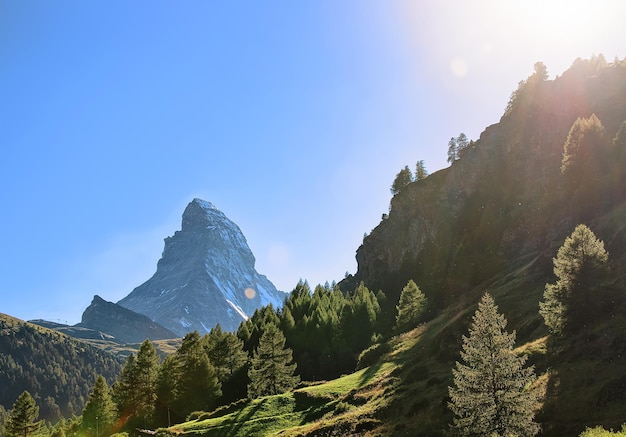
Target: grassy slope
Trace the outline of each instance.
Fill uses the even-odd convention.
[[[373,416],[375,409],[372,401],[373,393],[378,392],[396,365],[392,362],[385,362],[359,371],[328,382],[298,389],[290,393],[265,397],[240,403],[233,408],[225,408],[212,414],[211,418],[201,418],[169,428],[170,433],[203,436],[253,436],[278,435],[287,436],[308,434],[313,435],[323,427],[335,428],[340,421],[341,430],[351,426],[358,427],[363,425],[365,416]],[[376,426],[379,422],[373,419],[370,426]]]
[[[617,430],[626,419],[626,313],[623,304],[616,305],[604,319],[564,345],[556,356],[548,352],[546,331],[538,312],[538,302],[542,299],[544,283],[554,281],[549,256],[537,254],[518,261],[516,265],[459,297],[458,301],[421,327],[390,340],[391,351],[373,366],[328,382],[299,389],[294,392],[245,402],[212,414],[213,418],[188,422],[171,428],[172,432],[203,436],[224,436],[271,435],[294,436],[361,435],[436,436],[444,435],[452,418],[447,407],[447,388],[452,382],[451,368],[458,359],[462,341],[481,295],[487,290],[493,295],[500,310],[507,318],[509,331],[516,330],[518,352],[529,356],[528,365],[534,365],[542,388],[547,391],[546,402],[538,416],[546,436],[578,435],[588,427],[600,425]]]

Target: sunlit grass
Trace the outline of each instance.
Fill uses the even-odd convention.
[[[180,434],[202,436],[270,436],[282,431],[281,435],[289,435],[288,429],[294,430],[304,426],[308,428],[321,419],[327,420],[340,415],[351,415],[357,418],[360,413],[359,408],[369,403],[366,401],[374,396],[371,390],[378,390],[376,382],[387,375],[396,367],[394,363],[382,363],[328,382],[299,389],[293,392],[250,400],[242,408],[217,417],[196,420],[177,425],[168,430],[170,434]],[[366,394],[359,394],[358,390],[366,390]],[[165,430],[161,430],[161,435],[167,435]]]

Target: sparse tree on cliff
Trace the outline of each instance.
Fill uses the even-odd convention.
[[[393,183],[391,188],[391,192],[393,196],[397,195],[402,189],[412,182],[413,178],[411,171],[408,166],[405,166],[396,176]]]
[[[415,180],[417,181],[425,179],[428,175],[428,173],[426,169],[424,160],[420,160],[416,162],[416,167]]]

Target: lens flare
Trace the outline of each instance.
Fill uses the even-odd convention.
[[[254,289],[250,288],[246,288],[244,292],[245,296],[249,299],[253,299],[256,295],[256,291]]]

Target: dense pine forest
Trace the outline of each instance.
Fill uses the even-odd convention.
[[[1,320],[0,371],[5,435],[90,435],[135,434],[158,429],[158,435],[386,435],[585,436],[618,435],[602,429],[619,429],[626,421],[626,363],[624,357],[626,322],[625,270],[626,258],[626,59],[608,62],[600,55],[587,60],[577,59],[569,70],[551,81],[542,62],[514,91],[499,123],[490,127],[474,142],[461,133],[447,144],[450,167],[429,175],[419,159],[414,174],[407,165],[391,184],[391,206],[357,251],[358,271],[338,283],[310,286],[304,280],[297,284],[280,309],[268,306],[258,310],[233,333],[216,326],[208,334],[188,333],[175,351],[162,358],[148,339],[123,362],[82,342],[8,318]]]

